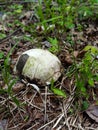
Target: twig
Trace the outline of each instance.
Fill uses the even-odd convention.
[[[22,28],[20,27],[12,33],[10,34],[6,37],[0,40],[0,44],[8,40]]]
[[[46,123],[47,119],[47,85],[45,88],[45,99],[44,103],[45,113],[44,119],[44,123]]]
[[[27,100],[26,101],[27,103],[33,107],[39,110],[43,111],[43,109],[33,104]]]
[[[43,128],[52,123],[60,116],[63,114],[61,114],[59,115],[51,121],[42,126],[37,130],[39,130],[43,129]]]
[[[56,127],[62,118],[63,118],[64,114],[65,113],[63,113],[56,122],[53,127],[53,129],[56,128]]]

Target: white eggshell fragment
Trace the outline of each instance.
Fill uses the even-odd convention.
[[[16,71],[26,77],[27,77],[32,80],[34,79],[38,79],[42,82],[46,83],[50,83],[51,80],[57,81],[57,80],[61,75],[61,63],[59,59],[53,54],[48,51],[49,50],[37,49],[30,49],[32,50],[25,51],[19,58],[15,68],[16,68]]]

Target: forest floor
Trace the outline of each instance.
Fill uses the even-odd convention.
[[[87,92],[89,95],[88,99],[82,96],[76,95],[76,91],[75,80],[74,75],[70,78],[66,76],[66,73],[73,64],[72,52],[78,62],[78,55],[82,60],[84,54],[83,50],[85,46],[89,45],[98,47],[98,21],[89,19],[81,21],[82,29],[81,31],[77,30],[77,27],[75,27],[66,31],[63,31],[63,33],[59,33],[56,26],[50,31],[45,33],[43,27],[38,25],[35,29],[31,26],[36,23],[37,19],[33,13],[35,12],[31,10],[25,10],[17,15],[13,11],[13,13],[9,11],[11,7],[7,7],[6,4],[2,6],[5,10],[3,15],[0,11],[0,31],[3,33],[0,33],[0,53],[0,57],[4,52],[4,57],[0,59],[1,68],[0,69],[0,129],[3,130],[97,130],[98,128],[98,105],[97,107],[98,101],[98,93],[97,89],[98,81],[95,86],[90,88],[87,86]],[[8,86],[5,82],[4,77],[7,81],[11,76],[9,83],[10,82],[18,77],[14,74],[13,70],[19,56],[23,52],[32,48],[40,48],[49,49],[51,45],[48,40],[47,42],[48,37],[57,38],[59,43],[60,51],[56,50],[55,56],[57,55],[61,62],[64,70],[62,75],[54,85],[59,88],[66,92],[67,97],[65,98],[55,94],[51,91],[49,86],[43,85],[39,83],[35,82],[40,89],[40,94],[29,85],[23,83],[21,79],[13,83],[11,90],[7,91]],[[9,53],[12,49],[9,59],[10,65],[10,72],[9,68],[5,68],[9,64],[4,63]],[[86,105],[84,104],[89,105],[89,109],[85,110],[83,107]],[[7,10],[11,13],[6,14]],[[15,46],[13,50],[12,51],[13,46]],[[9,72],[7,73],[4,72]]]

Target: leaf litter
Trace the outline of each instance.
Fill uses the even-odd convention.
[[[5,129],[12,130],[18,129],[21,130],[40,130],[45,129],[52,130],[50,129],[57,130],[77,130],[75,129],[84,130],[97,130],[98,126],[98,107],[97,105],[92,103],[97,97],[98,99],[97,94],[95,98],[96,89],[88,90],[88,93],[92,94],[91,95],[89,99],[90,104],[87,110],[83,110],[83,112],[79,111],[79,110],[81,106],[81,98],[80,96],[80,100],[74,96],[76,88],[74,82],[74,77],[68,78],[66,77],[66,73],[63,72],[62,77],[54,84],[57,88],[62,89],[66,92],[67,96],[66,98],[61,97],[52,93],[49,89],[50,88],[42,84],[38,81],[33,81],[33,83],[37,84],[37,85],[42,88],[40,90],[40,94],[29,85],[28,87],[23,83],[19,81],[13,87],[13,94],[17,99],[20,103],[22,105],[18,106],[16,105],[8,94],[2,91],[0,95],[0,128],[3,130],[7,130]],[[58,36],[62,41],[61,45],[63,44],[63,46],[61,46],[61,51],[59,52],[58,56],[62,63],[63,67],[67,68],[73,63],[73,55],[77,59],[79,58],[83,58],[83,57],[85,53],[83,49],[87,44],[92,45],[98,47],[98,26],[94,23],[89,21],[88,23],[89,27],[84,28],[84,30],[80,32],[74,29],[67,33],[73,34],[72,35],[72,37],[75,44],[74,51],[72,51],[70,47],[67,43],[67,40],[66,42],[66,46],[63,42],[62,39],[65,40],[65,35],[67,34],[63,34],[60,38],[60,36]],[[31,41],[25,41],[24,39],[20,39],[22,38],[24,33],[33,37],[31,33],[30,35],[27,29],[27,31],[22,28],[23,27],[14,26],[13,27],[9,27],[9,30],[5,28],[4,27],[5,34],[6,32],[7,37],[1,40],[0,43],[0,50],[5,53],[3,54],[6,56],[12,47],[15,42],[15,37],[19,42],[13,53],[11,55],[11,70],[14,70],[13,69],[15,64],[18,56],[24,51],[32,48],[41,47],[43,48],[43,44],[45,44],[44,47],[48,44],[50,45],[43,35],[43,30],[41,26],[40,29],[36,28],[37,35],[35,39],[33,40],[37,41],[32,44]],[[21,16],[21,20],[24,25],[29,22],[28,21],[29,17],[31,18],[31,12],[28,12]],[[0,84],[1,88],[6,85],[5,84],[2,80],[1,72],[0,74]],[[13,71],[11,71],[11,73],[14,79],[17,75],[14,75]],[[13,23],[11,22],[14,21],[13,16],[11,21],[7,19],[9,23]],[[50,33],[49,32],[49,36],[54,36],[54,32]],[[37,22],[37,18],[34,17],[33,22]],[[10,36],[10,29],[14,30],[12,34]],[[0,27],[2,27],[2,23],[0,23]],[[2,64],[3,64],[3,60],[0,60]],[[82,24],[87,24],[87,23],[83,22]],[[33,21],[29,21],[30,24]],[[40,31],[41,28],[41,33]],[[1,29],[2,32],[2,28]]]

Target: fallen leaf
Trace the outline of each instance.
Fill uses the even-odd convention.
[[[86,112],[90,118],[97,122],[98,124],[98,105],[94,104],[90,106],[89,106],[87,110],[86,111]]]
[[[79,53],[79,51],[74,51],[73,54],[76,59]]]
[[[24,84],[20,82],[17,82],[12,88],[13,91],[17,93],[18,92],[22,90],[24,88],[25,88]]]
[[[63,81],[62,85],[67,91],[71,93],[72,92],[71,81],[70,79],[66,79],[66,77]]]

